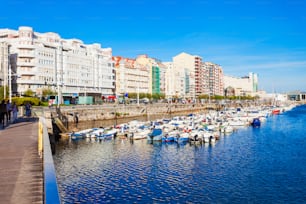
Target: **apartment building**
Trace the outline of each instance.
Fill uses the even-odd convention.
[[[149,70],[149,93],[152,94],[165,94],[166,85],[165,82],[166,66],[163,65],[160,60],[154,59],[156,58],[151,58],[146,55],[139,55],[136,59],[136,63],[140,65],[140,66],[147,67]]]
[[[163,63],[165,67],[165,94],[166,98],[171,98],[175,96],[176,95],[175,90],[175,86],[180,86],[179,82],[177,81],[175,81],[175,76],[173,67],[173,63],[171,62],[163,62]]]
[[[8,75],[9,57],[9,47],[7,43],[5,42],[0,42],[0,85],[3,86],[7,86],[8,88]]]
[[[203,75],[203,80],[201,84],[202,88],[203,94],[217,95],[222,96],[224,95],[224,77],[223,70],[221,66],[210,62],[204,62],[202,63]]]
[[[166,90],[166,71],[167,67],[160,61],[156,59],[159,70],[159,79],[160,77],[159,86],[159,92],[155,92],[155,93],[164,94],[165,96]]]
[[[119,56],[115,56],[117,57],[113,57],[114,63],[115,61],[116,79],[116,95],[118,96],[122,96],[126,93],[149,93],[150,87],[148,81],[149,83],[150,72],[150,68],[137,63],[135,59],[124,58]]]
[[[50,87],[59,94],[59,99],[66,97],[88,96],[91,95],[98,98],[104,95],[113,95],[115,91],[115,81],[114,64],[112,60],[112,52],[111,48],[101,48],[101,44],[84,44],[81,40],[75,39],[63,39],[56,33],[51,32],[43,33],[34,32],[31,27],[19,27],[19,30],[0,29],[0,42],[4,42],[8,44],[10,48],[9,57],[10,55],[10,63],[12,70],[18,77],[16,80],[16,89],[13,94],[21,95],[29,89],[35,92],[37,96],[41,95],[44,88]]]
[[[175,91],[179,97],[184,97],[182,98],[189,97],[193,97],[194,95],[194,89],[195,85],[194,81],[195,69],[194,64],[195,60],[194,56],[183,52],[173,57],[173,67],[174,71],[179,79],[175,78],[177,82],[178,80],[182,78],[183,78],[183,87],[182,91],[178,86],[175,90]]]

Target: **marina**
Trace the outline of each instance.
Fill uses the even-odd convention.
[[[81,138],[113,139],[119,135],[122,139],[127,138],[131,140],[147,139],[148,141],[179,142],[181,141],[197,143],[215,143],[220,137],[221,132],[229,134],[239,129],[247,126],[260,127],[261,123],[265,122],[269,116],[279,114],[294,108],[293,103],[282,107],[260,106],[238,107],[224,108],[221,110],[202,110],[202,112],[194,113],[190,113],[187,115],[175,116],[171,118],[165,118],[148,121],[143,121],[135,119],[118,125],[116,120],[114,125],[106,127],[96,127],[83,129],[78,131],[74,130],[67,135],[72,139],[83,139]]]
[[[305,27],[305,15],[306,1],[203,1],[85,1],[58,2],[53,0],[30,3],[23,1],[2,1],[2,25],[0,33],[0,203],[66,204],[91,203],[242,203],[306,203],[306,154],[305,135],[306,103],[305,58],[306,54]]]
[[[259,127],[245,126],[230,134],[220,133],[219,140],[213,143],[197,143],[187,142],[181,143],[157,141],[150,141],[146,139],[134,140],[118,136],[113,139],[103,140],[96,138],[71,139],[71,138],[62,139],[57,146],[57,151],[54,158],[61,198],[64,203],[165,203],[252,203],[299,203],[305,201],[306,168],[303,126],[305,118],[306,106],[302,105],[281,113],[269,116]]]

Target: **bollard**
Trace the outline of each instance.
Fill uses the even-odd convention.
[[[38,126],[38,153],[40,157],[41,158],[42,158],[43,148],[43,126],[41,121],[39,121]]]

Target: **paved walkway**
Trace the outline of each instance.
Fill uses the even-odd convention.
[[[42,159],[39,158],[38,153],[38,120],[35,118],[19,118],[16,124],[10,124],[3,129],[1,124],[0,127],[0,204],[18,204],[43,203],[43,174]]]

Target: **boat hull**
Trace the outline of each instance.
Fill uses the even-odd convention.
[[[163,133],[162,129],[158,128],[154,129],[147,135],[147,140],[152,141],[162,141]]]

